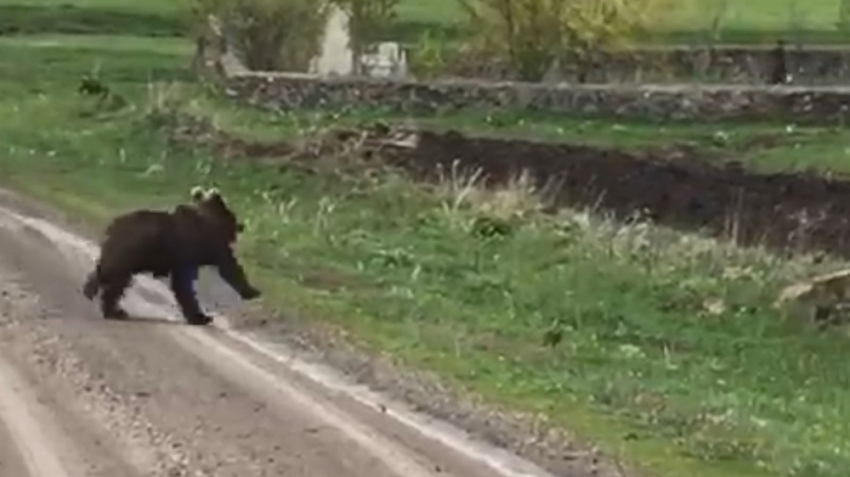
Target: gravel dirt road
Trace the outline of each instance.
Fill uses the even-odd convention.
[[[80,295],[80,285],[96,254],[95,244],[50,221],[37,207],[8,192],[0,192],[0,476],[5,477],[263,476],[312,477],[509,477],[550,475],[531,463],[472,438],[445,423],[434,421],[378,394],[348,382],[331,369],[231,329],[223,315],[210,327],[183,326],[167,288],[152,279],[138,278],[124,302],[134,319],[121,322],[101,320],[94,304]],[[213,296],[221,303],[238,306],[229,290],[209,274],[203,278],[204,304]]]

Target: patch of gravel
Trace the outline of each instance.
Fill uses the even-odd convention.
[[[242,306],[241,311],[229,310],[228,316],[234,328],[282,343],[299,353],[303,359],[314,360],[335,368],[358,383],[408,404],[413,409],[450,423],[484,441],[506,449],[541,466],[554,474],[569,477],[637,477],[637,473],[624,467],[614,456],[607,455],[594,446],[584,443],[564,429],[551,424],[546,416],[506,410],[487,403],[481,398],[448,385],[434,373],[412,370],[394,362],[390,355],[377,356],[354,344],[352,339],[328,325],[305,320],[280,311],[263,309],[261,305]]]
[[[74,352],[73,346],[47,326],[48,320],[62,319],[61,314],[42,305],[36,297],[19,287],[0,272],[0,282],[3,290],[0,294],[0,341],[4,351],[16,361],[25,363],[39,379],[41,385],[50,389],[57,400],[77,415],[83,415],[107,431],[128,462],[145,474],[155,477],[205,476],[189,469],[197,468],[184,450],[186,446],[152,424],[141,412],[139,400],[144,397],[118,394],[102,379],[92,374]]]

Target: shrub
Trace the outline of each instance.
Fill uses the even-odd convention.
[[[227,38],[232,42],[228,47],[235,47],[246,67],[253,70],[279,70],[306,71],[312,58],[320,52],[320,44],[326,21],[328,3],[323,0],[192,0],[193,26],[193,35],[201,41],[206,34],[210,16],[220,19]]]
[[[556,63],[578,69],[579,78],[583,78],[588,68],[598,60],[598,54],[607,48],[628,45],[631,36],[660,15],[663,0],[459,0],[467,13],[473,35],[472,44],[474,49],[482,49],[505,59],[520,80],[537,81],[543,78],[549,68]]]
[[[432,79],[444,73],[452,59],[447,43],[443,35],[438,32],[436,35],[429,30],[425,30],[413,48],[410,57],[410,64],[411,72],[417,77],[424,79]]]

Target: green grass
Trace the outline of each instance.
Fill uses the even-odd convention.
[[[779,36],[789,40],[816,43],[847,43],[850,38],[850,33],[841,31],[836,27],[840,0],[730,0],[728,8],[722,18],[719,38],[722,43],[774,43]],[[715,16],[716,6],[722,0],[675,0],[669,15],[656,26],[652,41],[687,44],[703,41]],[[462,19],[462,12],[456,0],[403,0],[399,13],[400,21],[410,32],[405,38],[415,39],[425,25],[437,25],[452,37],[459,35],[457,20]]]
[[[450,183],[431,191],[387,170],[372,176],[318,161],[318,174],[252,161],[223,163],[204,151],[168,145],[164,130],[147,113],[149,98],[162,99],[161,90],[149,89],[149,81],[187,81],[187,56],[166,39],[95,44],[86,40],[49,43],[17,39],[0,42],[0,181],[100,224],[119,211],[141,206],[167,206],[184,199],[191,184],[216,182],[249,223],[239,252],[266,293],[268,303],[346,330],[357,342],[371,350],[389,352],[409,366],[437,371],[450,383],[485,397],[490,403],[548,415],[553,423],[571,430],[656,476],[781,476],[840,477],[850,465],[850,394],[849,347],[838,333],[819,333],[780,318],[769,306],[779,285],[838,263],[813,264],[802,258],[786,262],[757,250],[741,250],[704,239],[638,225],[625,227],[571,212],[555,218],[533,214],[514,222],[509,235],[486,239],[475,233],[480,216],[528,210],[523,204],[534,200],[518,189],[494,197],[475,190],[459,203]],[[520,119],[506,113],[496,123],[472,114],[428,119],[432,123],[495,132],[554,134],[606,144],[647,145],[678,138],[707,141],[718,127],[625,125],[579,121],[546,117]],[[219,104],[187,84],[181,97],[187,110],[215,115],[220,125],[268,139],[295,134],[305,124],[327,124],[332,118],[314,113],[272,116]],[[102,79],[133,103],[134,108],[111,112],[97,111],[92,100],[75,96],[78,77],[100,64]],[[843,132],[829,139],[801,143],[801,148],[823,148],[819,157],[789,146],[768,152],[793,165],[829,156],[844,168]],[[742,135],[781,130],[778,125],[724,128]],[[355,111],[338,119],[344,123],[380,116],[380,112]],[[563,336],[556,348],[542,344],[546,334]],[[724,303],[725,309],[715,313],[709,302]],[[833,134],[813,129],[806,134]]]
[[[752,170],[763,172],[790,172],[808,170],[850,173],[850,131],[836,126],[800,126],[782,123],[749,123],[745,122],[710,124],[687,122],[659,123],[580,118],[551,113],[503,110],[448,112],[438,112],[432,115],[415,117],[379,108],[352,108],[330,111],[296,111],[274,113],[263,110],[243,108],[219,98],[199,98],[194,103],[194,112],[211,115],[219,126],[246,139],[263,142],[292,137],[301,128],[319,128],[331,126],[352,126],[373,121],[382,121],[405,126],[416,125],[438,130],[454,130],[469,134],[506,138],[575,143],[602,148],[612,148],[668,154],[672,146],[682,150],[693,149],[704,155],[704,159],[721,161],[738,160]]]
[[[150,53],[158,53],[188,58],[194,51],[193,45],[181,38],[166,38],[136,37],[123,35],[97,34],[84,35],[64,34],[33,34],[31,35],[9,36],[0,36],[0,44],[4,45],[31,48],[43,48],[53,49],[57,47],[69,48],[79,53],[89,54],[96,56],[101,52],[118,51],[135,52],[143,54]]]
[[[738,123],[704,124],[688,122],[660,124],[634,121],[592,120],[552,114],[536,114],[502,111],[489,113],[463,113],[419,119],[417,123],[439,129],[449,128],[468,133],[498,137],[567,142],[605,148],[617,148],[635,151],[654,151],[659,154],[669,154],[663,150],[676,146],[685,152],[691,149],[706,154],[705,159],[723,162],[731,160],[739,161],[752,170],[763,172],[787,172],[809,170],[850,173],[850,132],[843,128],[820,126],[799,127],[791,124],[736,122]]]
[[[799,40],[818,43],[847,43],[848,34],[837,29],[837,24],[840,0],[809,0],[805,1],[789,0],[732,0],[721,24],[721,41],[729,43],[774,43],[778,37],[783,36],[790,40]],[[688,43],[695,36],[701,36],[708,29],[713,17],[712,11],[720,0],[682,0],[672,14],[659,29],[667,35],[661,35],[669,41]]]
[[[139,36],[181,36],[185,33],[187,3],[183,0],[168,1],[158,0],[135,2],[124,0],[0,0],[0,34],[41,33],[102,34],[121,34]],[[836,28],[839,0],[731,0],[720,30],[720,41],[727,43],[773,43],[780,35],[792,40],[819,43],[846,43],[850,37]],[[455,39],[462,35],[462,12],[456,0],[401,0],[398,23],[387,31],[387,37],[414,43],[425,30],[439,30],[447,34],[447,39]],[[704,38],[712,18],[712,7],[720,0],[680,0],[668,16],[659,20],[651,41],[689,44]]]
[[[840,0],[730,0],[728,9],[722,17],[719,39],[724,43],[740,43],[744,44],[773,43],[781,36],[789,40],[817,43],[847,43],[850,38],[850,33],[838,31],[837,23]],[[658,20],[652,39],[656,41],[687,44],[703,40],[707,35],[717,7],[721,0],[674,0],[674,5],[667,17]],[[415,40],[423,29],[428,25],[442,29],[451,39],[461,34],[457,21],[462,18],[462,12],[456,0],[402,0],[399,13],[401,25],[398,29],[406,39]]]
[[[147,2],[80,0],[64,2],[58,1],[10,0],[1,0],[0,5],[0,34],[64,33],[79,34],[113,34],[117,33],[136,36],[183,36],[186,30],[185,1],[153,1]]]

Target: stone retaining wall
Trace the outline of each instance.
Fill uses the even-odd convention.
[[[842,124],[850,106],[850,87],[830,86],[812,87],[790,86],[724,85],[602,85],[538,84],[473,80],[460,80],[425,82],[355,78],[320,78],[312,74],[241,72],[227,74],[224,83],[228,95],[261,107],[283,109],[324,107],[337,108],[356,106],[385,107],[398,111],[419,112],[460,109],[485,110],[495,108],[505,108],[562,113],[572,115],[630,118],[652,121],[669,120],[696,120],[709,122],[727,120],[773,120],[807,124]]]

